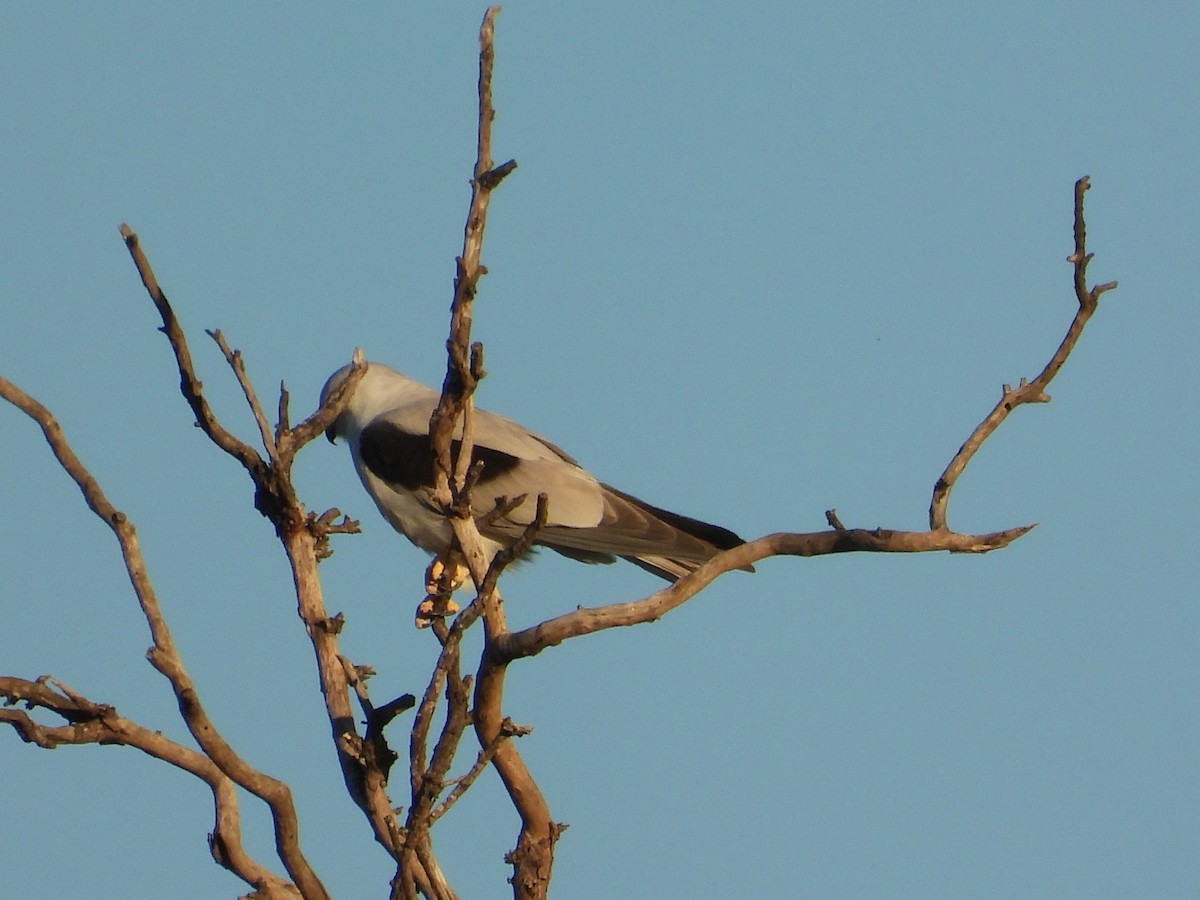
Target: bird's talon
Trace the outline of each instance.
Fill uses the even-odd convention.
[[[445,567],[443,560],[438,556],[432,560],[427,569],[425,589],[427,594],[434,595],[439,592],[439,583],[444,573]]]
[[[456,560],[447,560],[439,555],[429,565],[426,572],[425,592],[431,596],[444,594],[448,596],[460,587],[466,580],[469,574],[469,569]]]
[[[420,629],[429,627],[435,619],[449,617],[460,611],[460,606],[447,595],[429,596],[418,605],[415,617],[415,626]]]

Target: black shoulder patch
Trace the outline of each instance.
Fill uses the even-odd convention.
[[[422,486],[432,486],[432,454],[428,434],[412,434],[389,422],[376,420],[369,424],[360,434],[359,451],[364,465],[381,480],[408,490],[415,490]]]
[[[359,451],[363,463],[375,476],[388,483],[410,491],[433,486],[433,452],[428,434],[413,434],[388,421],[373,421],[360,434]],[[474,449],[474,459],[483,461],[483,470],[480,483],[485,483],[516,467],[520,461],[518,457],[495,449],[477,445]],[[462,443],[456,439],[452,444],[452,453],[456,458]]]

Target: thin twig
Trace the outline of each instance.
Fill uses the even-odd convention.
[[[274,438],[277,444],[282,435],[290,430],[289,413],[289,407],[290,397],[285,384],[281,379],[279,391],[279,398],[277,406],[277,420],[274,434]]]
[[[273,462],[278,460],[277,439],[270,426],[245,369],[244,360],[240,350],[235,351],[230,348],[221,330],[205,330],[218,346],[235,376],[256,422],[264,448]]]
[[[496,553],[492,560],[482,584],[479,589],[481,596],[486,596],[495,591],[500,576],[511,564],[525,556],[533,546],[537,536],[545,525],[548,514],[548,494],[540,493],[537,499],[536,511],[533,521],[528,524],[514,543]]]
[[[487,747],[480,750],[474,763],[468,772],[446,784],[446,786],[453,785],[453,789],[430,814],[431,824],[440,819],[469,789],[486,768],[503,742],[514,736],[521,736],[531,733],[533,729],[527,726],[516,726],[510,719],[504,718],[501,730]]]
[[[326,433],[340,414],[345,409],[367,370],[367,363],[362,348],[356,348],[352,357],[350,373],[327,398],[325,404],[293,428],[283,433],[279,439],[280,467],[289,470],[295,455],[301,448],[316,438]],[[281,405],[285,402],[281,397]]]
[[[947,530],[947,510],[951,491],[973,456],[1015,408],[1024,404],[1048,402],[1047,387],[1060,370],[1073,350],[1086,324],[1096,309],[1100,294],[1118,287],[1116,282],[1110,282],[1088,289],[1086,285],[1086,270],[1092,256],[1086,251],[1086,228],[1084,218],[1084,194],[1090,187],[1089,177],[1085,176],[1076,182],[1074,192],[1074,252],[1067,260],[1073,264],[1073,283],[1078,303],[1078,309],[1065,336],[1048,363],[1033,381],[1021,380],[1016,389],[1005,383],[999,401],[958,450],[934,486],[929,513],[930,529]]]
[[[163,321],[162,330],[167,337],[174,352],[179,373],[181,392],[191,408],[198,425],[218,447],[241,461],[248,470],[262,472],[266,464],[251,447],[238,439],[220,425],[202,392],[202,384],[196,375],[185,335],[167,298],[158,283],[148,259],[141,248],[138,236],[127,225],[122,224],[119,230],[144,284]]]
[[[481,27],[478,96],[477,156],[473,174],[471,200],[464,230],[463,251],[457,262],[446,375],[439,404],[431,417],[430,432],[435,461],[435,496],[448,508],[452,501],[452,490],[462,490],[472,456],[471,397],[482,370],[482,348],[470,344],[472,306],[478,280],[487,270],[479,263],[491,191],[517,166],[512,160],[495,170],[491,158],[491,130],[494,114],[491,85],[494,56],[494,19],[500,8],[494,5],[486,13]],[[451,461],[450,447],[453,435],[460,419],[464,426],[456,464]]]

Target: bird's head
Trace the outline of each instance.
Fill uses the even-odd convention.
[[[330,397],[343,383],[351,372],[352,366],[348,365],[338,370],[328,378],[321,391],[319,406],[324,407]],[[355,398],[351,396],[349,401],[339,415],[325,432],[325,436],[331,444],[335,444],[338,438],[345,437],[350,405]],[[363,380],[367,379],[365,374]]]
[[[350,438],[375,416],[402,403],[414,393],[434,393],[384,364],[367,362],[367,370],[354,388],[352,394],[340,414],[326,431],[327,438],[334,444],[338,438]],[[348,364],[332,374],[326,382],[321,392],[320,402],[323,407],[328,399],[348,378],[353,367]]]

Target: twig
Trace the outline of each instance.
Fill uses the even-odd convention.
[[[545,525],[548,514],[548,494],[539,493],[534,520],[527,525],[514,543],[498,552],[493,558],[479,590],[482,597],[495,591],[500,575],[514,562],[526,555],[533,546],[538,534]]]
[[[247,374],[241,352],[231,349],[220,330],[205,330],[218,346],[235,376],[247,402],[258,427],[264,448],[273,462],[278,460],[277,439],[271,428]]]
[[[440,619],[434,624],[443,646],[419,708],[410,739],[410,786],[413,798],[406,827],[427,831],[432,823],[429,814],[449,767],[452,762],[463,732],[470,720],[469,707],[469,679],[460,679],[460,642],[467,629],[477,616],[480,607],[473,603],[457,617],[453,626],[448,629]],[[443,684],[446,690],[447,707],[446,718],[430,762],[426,763],[429,730]]]
[[[296,453],[304,446],[327,431],[346,407],[367,370],[367,364],[362,348],[356,348],[352,356],[351,369],[347,376],[327,398],[325,404],[295,427],[285,431],[279,437],[280,468],[290,471],[290,465]],[[280,404],[282,409],[286,404],[286,392],[282,392]]]
[[[467,773],[449,782],[445,786],[454,785],[453,789],[430,814],[431,823],[436,822],[464,795],[486,768],[503,742],[514,736],[522,736],[531,733],[533,729],[528,726],[516,726],[510,719],[505,718],[502,724],[501,730],[487,747],[480,750],[474,763]]]
[[[329,535],[336,534],[354,534],[361,533],[360,522],[342,514],[339,509],[333,508],[323,513],[319,516],[314,513],[308,513],[305,524],[315,543],[315,551],[318,561],[328,558],[333,552],[329,544]],[[337,522],[333,521],[341,514],[343,520]]]
[[[447,508],[452,502],[452,491],[463,488],[472,455],[471,396],[482,373],[482,346],[470,344],[472,305],[478,280],[486,271],[479,261],[491,192],[516,165],[514,160],[494,169],[491,159],[491,128],[494,115],[491,86],[494,57],[494,19],[500,8],[494,5],[486,12],[480,31],[480,55],[478,89],[479,107],[477,135],[477,155],[472,181],[472,193],[465,226],[462,256],[457,259],[454,297],[452,308],[447,371],[439,404],[431,418],[430,432],[435,461],[435,494]],[[450,461],[450,444],[459,419],[463,421],[463,433],[456,464]]]
[[[467,701],[468,689],[459,677],[459,641],[464,629],[453,629],[453,638],[447,632],[444,622],[438,620],[433,624],[443,642],[443,648],[420,705],[410,738],[410,780],[411,802],[404,828],[404,851],[401,857],[399,888],[402,896],[415,896],[418,890],[429,897],[453,900],[454,896],[433,855],[430,831],[432,826],[431,811],[446,772],[453,759],[470,716]],[[425,763],[429,728],[437,705],[437,697],[442,684],[446,685],[447,708],[445,721],[429,763]]]
[[[1015,408],[1024,404],[1050,402],[1045,389],[1057,374],[1074,348],[1086,324],[1096,309],[1100,295],[1117,287],[1117,282],[1110,282],[1088,289],[1086,285],[1086,268],[1092,257],[1086,250],[1086,228],[1084,220],[1084,194],[1091,186],[1087,175],[1076,182],[1074,192],[1074,252],[1067,260],[1073,264],[1073,282],[1079,307],[1061,343],[1041,373],[1031,383],[1022,378],[1016,389],[1005,383],[999,401],[959,449],[935,484],[929,511],[930,529],[947,530],[947,509],[951,491],[967,465],[982,445]]]
[[[122,224],[119,230],[144,284],[163,321],[161,330],[167,337],[174,352],[180,377],[180,390],[192,410],[198,425],[218,447],[238,459],[248,470],[260,472],[265,468],[265,463],[251,447],[235,437],[220,425],[203,395],[201,382],[196,376],[185,334],[165,294],[159,285],[149,262],[141,248],[138,237],[128,225]]]

